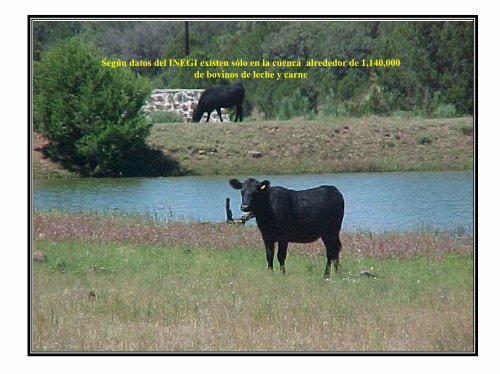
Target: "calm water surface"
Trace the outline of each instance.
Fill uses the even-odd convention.
[[[444,228],[454,228],[461,225],[471,230],[473,222],[473,172],[397,172],[393,173],[353,173],[289,176],[255,176],[258,180],[269,179],[272,185],[278,185],[294,189],[304,189],[326,184],[333,184],[343,193],[346,203],[344,229],[401,230],[425,226]],[[140,213],[162,220],[205,221],[221,222],[225,220],[224,202],[226,197],[231,197],[231,206],[235,217],[242,215],[238,208],[241,200],[239,191],[233,190],[228,183],[229,177],[219,177],[133,178],[125,179],[38,180],[33,182],[33,200],[35,209],[79,212],[86,211]],[[247,178],[243,175],[240,180]]]

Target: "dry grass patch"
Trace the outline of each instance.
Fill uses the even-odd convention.
[[[459,130],[465,126],[471,126],[472,118],[442,119],[417,119],[364,117],[354,118],[307,121],[298,119],[287,121],[264,121],[240,123],[178,124],[155,125],[148,141],[155,147],[162,149],[168,156],[178,160],[182,168],[196,175],[291,174],[362,171],[458,170],[471,168],[473,157],[473,135]]]

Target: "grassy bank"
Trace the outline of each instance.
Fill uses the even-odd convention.
[[[48,143],[44,137],[38,133],[34,132],[32,135],[32,173],[34,179],[66,178],[78,178],[77,174],[65,169],[63,166],[58,163],[53,161],[44,154],[44,148]]]
[[[312,173],[367,171],[458,170],[470,169],[473,165],[473,151],[472,118],[437,119],[364,117],[360,118],[330,119],[308,121],[297,119],[286,121],[253,121],[249,119],[242,123],[197,123],[172,123],[155,125],[147,142],[151,146],[162,151],[167,158],[176,164],[173,174],[212,175],[297,174]],[[34,166],[34,177],[67,176],[61,168],[43,158],[35,144],[44,144],[35,135]]]
[[[287,262],[288,275],[266,271],[264,251],[256,228],[215,224],[187,224],[173,223],[161,225],[136,217],[89,214],[51,214],[35,212],[33,219],[33,250],[45,252],[48,261],[33,263],[32,322],[33,349],[40,351],[302,351],[471,351],[473,347],[473,242],[470,236],[458,231],[419,230],[400,233],[351,232],[342,234],[344,249],[341,255],[341,271],[328,282],[321,280],[325,262],[322,244],[291,245]],[[376,275],[376,279],[359,276],[364,269]]]
[[[187,170],[196,175],[219,175],[291,174],[368,171],[449,170],[460,170],[473,168],[473,138],[469,132],[472,122],[472,118],[446,119],[415,119],[366,117],[345,119],[305,121],[301,119],[286,121],[268,121],[246,122],[239,124],[168,124],[155,126],[149,139],[152,145],[159,148],[178,161],[182,169]]]

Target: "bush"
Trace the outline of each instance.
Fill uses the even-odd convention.
[[[308,115],[310,111],[309,106],[309,102],[308,98],[301,95],[300,89],[296,89],[291,97],[283,97],[281,100],[278,111],[278,119],[283,120],[287,120],[293,117],[298,116],[304,116]]]
[[[474,128],[472,124],[464,123],[466,122],[461,122],[458,126],[458,130],[461,134],[465,135],[470,136],[474,134]]]
[[[442,104],[438,106],[434,112],[434,117],[439,118],[452,118],[457,116],[457,111],[454,105],[450,104]]]
[[[92,46],[77,38],[70,38],[43,52],[40,60],[34,67],[34,91],[33,104],[34,127],[50,140],[49,154],[62,160],[68,167],[85,175],[118,175],[125,169],[136,151],[143,145],[151,126],[140,113],[145,98],[150,92],[150,87],[147,81],[136,76],[129,68],[123,67],[113,69],[101,66],[101,60]]]
[[[178,114],[174,112],[172,112],[161,110],[154,110],[156,111],[152,111],[146,115],[146,119],[152,123],[152,124],[173,123],[179,123],[184,122],[184,119]]]
[[[417,136],[416,140],[418,145],[422,145],[431,144],[432,142],[432,138],[431,136],[427,134],[425,134]]]
[[[371,90],[367,100],[363,106],[363,112],[372,113],[378,115],[388,115],[392,109],[390,104],[393,96],[389,93],[379,92],[375,90]]]

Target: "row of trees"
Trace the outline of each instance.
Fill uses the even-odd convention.
[[[474,26],[472,22],[449,21],[433,21],[421,22],[411,21],[389,22],[374,21],[356,22],[295,22],[231,21],[211,22],[199,21],[190,23],[190,45],[192,58],[231,60],[240,58],[245,60],[274,59],[292,60],[323,59],[400,59],[402,64],[396,68],[309,68],[308,80],[293,80],[277,82],[265,80],[247,80],[249,104],[270,117],[278,116],[284,100],[297,90],[308,99],[309,107],[319,111],[322,107],[329,113],[355,115],[370,113],[388,115],[401,110],[427,116],[443,115],[442,108],[448,107],[451,115],[473,114],[474,44]],[[128,22],[35,22],[35,59],[39,55],[39,51],[59,39],[78,34],[94,45],[107,57],[153,60],[157,58],[184,57],[184,22]],[[148,69],[138,68],[136,72],[151,80],[153,87],[203,88],[220,83],[220,81],[194,79],[195,68],[169,68],[153,67]],[[223,68],[225,72],[238,71],[238,68]]]
[[[377,21],[341,22],[192,21],[190,25],[190,58],[228,60],[300,60],[304,64],[306,60],[397,59],[401,62],[399,67],[314,68],[302,67],[293,71],[307,72],[308,79],[269,80],[259,79],[245,79],[246,93],[245,112],[257,111],[267,118],[277,117],[283,119],[293,116],[391,115],[452,116],[472,114],[474,103],[474,23],[453,21],[445,22],[381,22]],[[100,22],[61,22],[35,21],[33,25],[34,89],[34,116],[36,128],[47,136],[53,143],[49,153],[71,161],[75,167],[87,174],[105,173],[109,170],[124,170],[132,151],[142,144],[150,129],[138,111],[151,88],[205,88],[216,84],[233,83],[230,79],[196,79],[193,74],[199,67],[166,68],[102,69],[99,59],[148,60],[185,57],[184,22],[136,22],[132,21]],[[241,68],[210,68],[214,72],[241,72]],[[291,68],[265,68],[269,70],[285,72]]]

